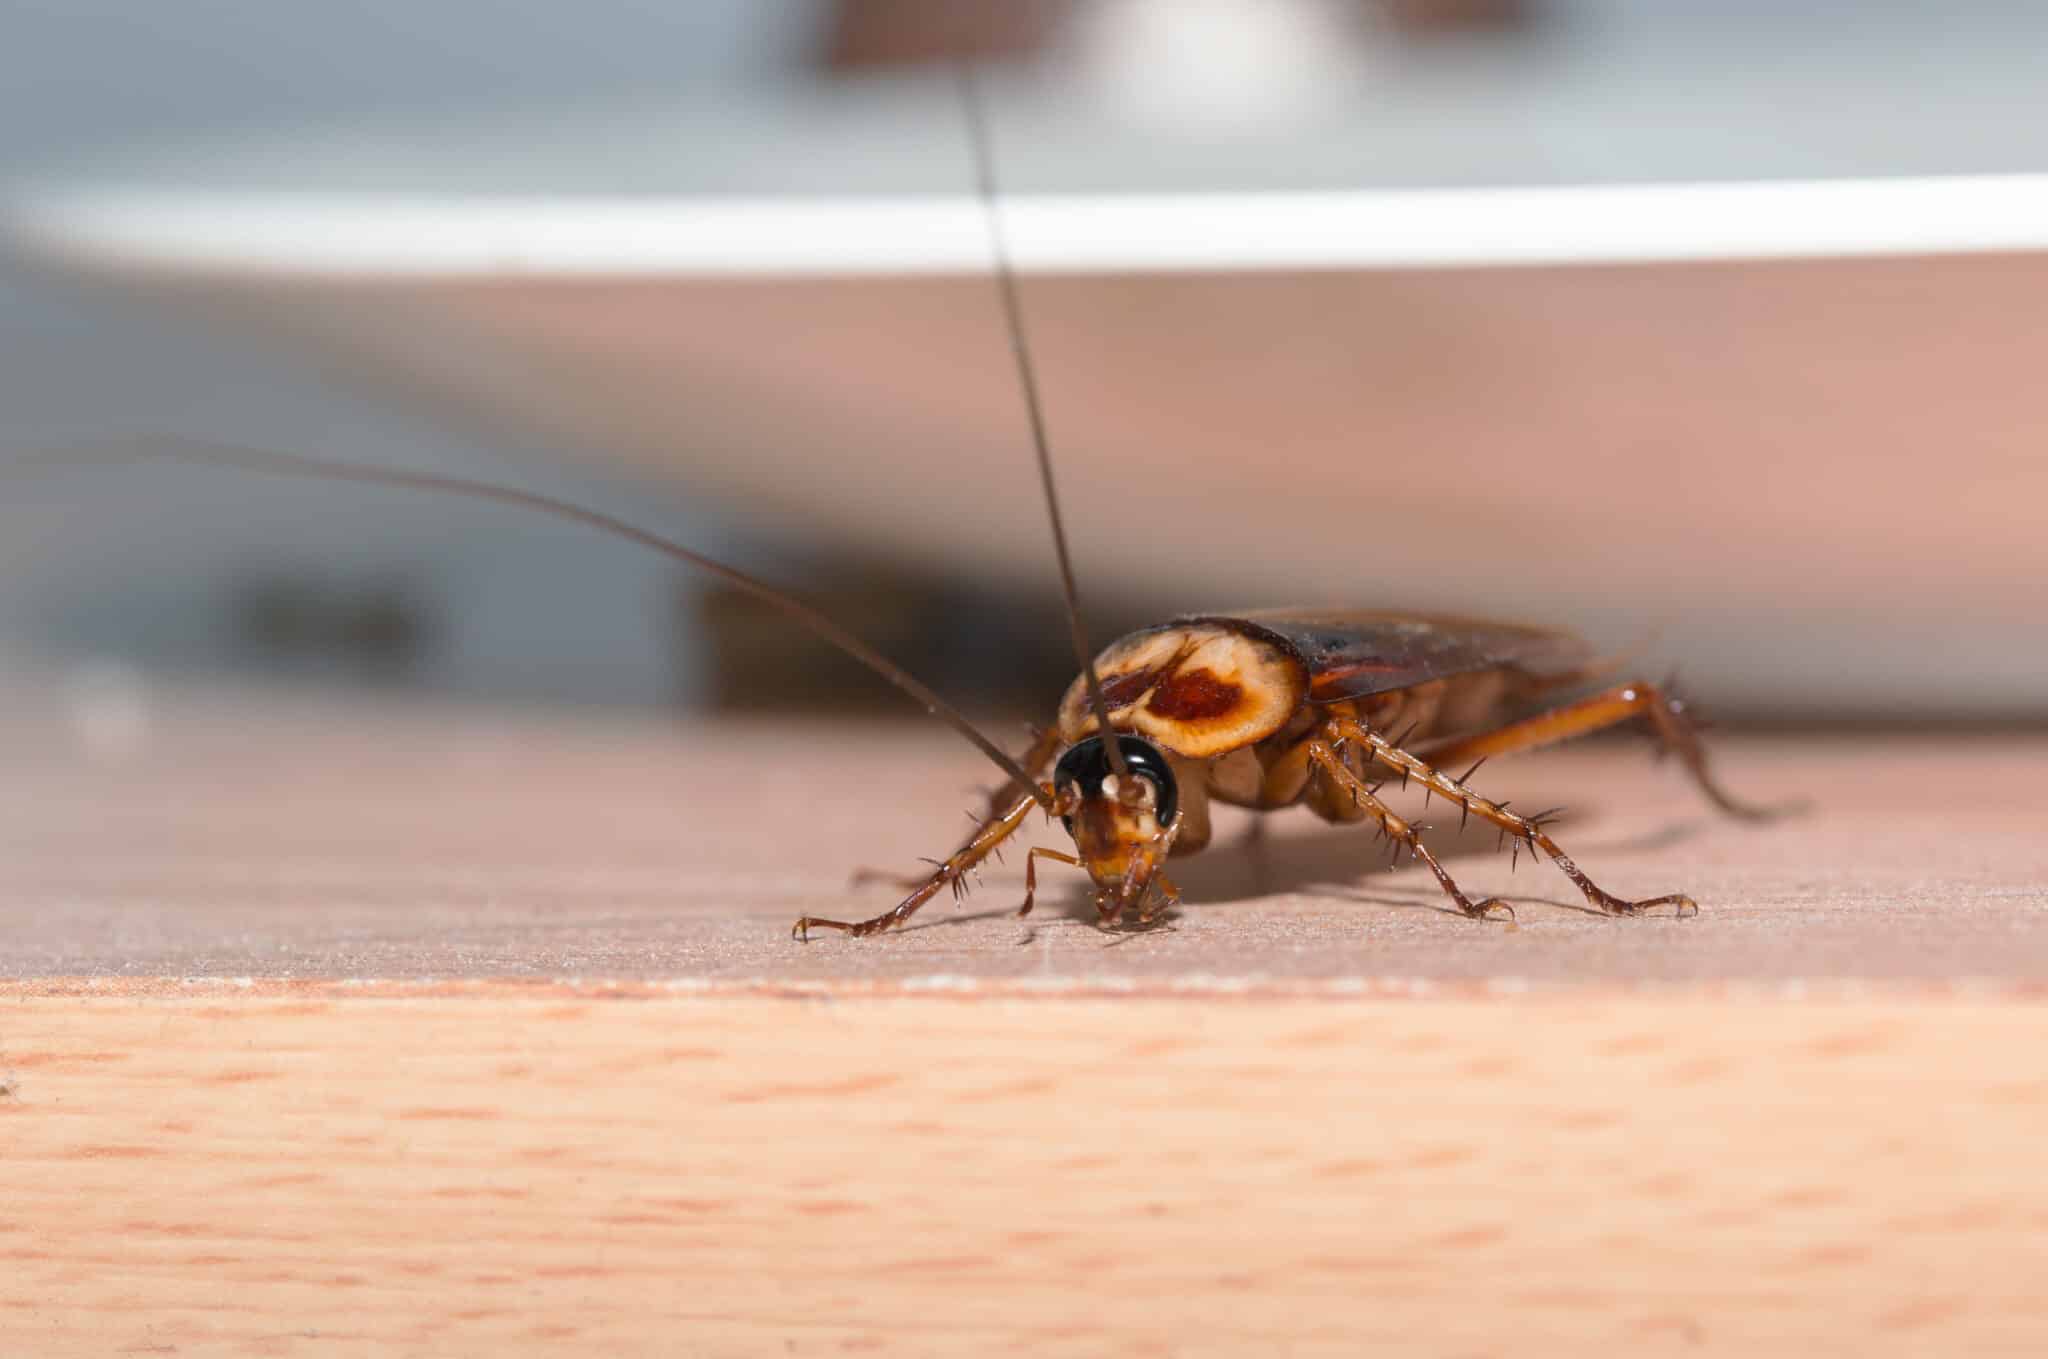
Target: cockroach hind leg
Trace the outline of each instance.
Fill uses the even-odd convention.
[[[1491,897],[1462,908],[1462,913],[1475,920],[1501,920],[1512,926],[1518,925],[1518,918],[1514,907],[1507,900],[1497,897]]]
[[[1507,801],[1493,802],[1476,794],[1463,781],[1447,778],[1439,770],[1383,738],[1352,718],[1333,716],[1325,731],[1330,738],[1342,734],[1371,751],[1373,760],[1392,769],[1405,770],[1471,814],[1495,826],[1504,841],[1512,840],[1517,855],[1525,847],[1534,855],[1538,850],[1572,881],[1589,904],[1607,915],[1638,916],[1668,905],[1680,919],[1698,914],[1698,903],[1682,893],[1635,900],[1615,896],[1593,882],[1542,827],[1544,822],[1558,813],[1555,807],[1532,818],[1512,812]],[[1468,915],[1481,915],[1495,904],[1491,900],[1474,908],[1415,840],[1416,849],[1432,867],[1446,891]],[[1334,759],[1325,740],[1310,748],[1324,752],[1313,757],[1341,782],[1355,778]],[[1413,830],[1375,801],[1371,804],[1390,833],[1413,837]]]
[[[1487,757],[1554,744],[1638,718],[1649,724],[1660,754],[1674,755],[1703,795],[1722,812],[1738,819],[1759,822],[1796,814],[1811,807],[1805,799],[1770,805],[1750,803],[1729,794],[1712,773],[1693,706],[1668,686],[1639,680],[1615,686],[1493,729],[1425,746],[1421,755],[1431,766],[1440,766],[1476,756],[1479,760],[1449,783],[1466,785]]]
[[[1517,918],[1513,906],[1498,897],[1487,898],[1475,904],[1467,897],[1438,859],[1421,842],[1420,829],[1394,813],[1341,761],[1331,743],[1318,737],[1308,742],[1309,760],[1340,788],[1350,791],[1358,803],[1374,819],[1378,832],[1391,842],[1395,857],[1404,846],[1409,850],[1411,861],[1419,860],[1428,868],[1457,910],[1468,918],[1482,920],[1499,918],[1514,926]]]
[[[1522,842],[1528,844],[1533,859],[1537,846],[1572,880],[1588,903],[1607,915],[1629,917],[1649,915],[1662,907],[1673,907],[1673,918],[1690,918],[1699,914],[1699,905],[1687,894],[1675,893],[1640,899],[1630,899],[1617,896],[1596,885],[1541,829],[1534,831]]]
[[[811,929],[828,929],[838,931],[853,937],[863,937],[881,932],[896,920],[894,911],[862,921],[850,922],[806,915],[799,918],[792,927],[791,938],[800,942],[809,942]]]
[[[1612,896],[1603,891],[1598,905],[1608,914],[1619,916],[1640,916],[1649,914],[1664,906],[1674,907],[1673,918],[1683,919],[1698,916],[1700,908],[1694,899],[1684,894],[1671,894],[1638,900],[1630,900]]]

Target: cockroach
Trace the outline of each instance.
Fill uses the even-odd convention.
[[[1680,892],[1631,901],[1601,889],[1545,830],[1558,809],[1526,815],[1476,792],[1470,781],[1487,758],[1549,745],[1641,717],[1718,809],[1744,819],[1776,814],[1733,798],[1715,781],[1687,705],[1665,686],[1629,681],[1544,709],[1542,700],[1610,673],[1581,639],[1567,632],[1508,623],[1387,611],[1278,609],[1192,614],[1120,637],[1098,653],[1087,642],[1018,289],[1002,228],[986,120],[971,69],[961,71],[961,93],[992,250],[996,285],[1036,459],[1080,673],[1059,702],[1054,721],[1013,757],[927,686],[815,609],[753,576],[609,514],[517,488],[219,444],[161,439],[48,453],[11,462],[14,472],[91,461],[171,460],[289,476],[378,485],[486,499],[584,523],[710,573],[782,611],[914,699],[979,750],[1006,777],[970,836],[929,872],[902,879],[909,894],[886,912],[857,922],[801,916],[791,936],[806,942],[815,929],[868,937],[902,924],[942,891],[964,894],[970,875],[1039,810],[1065,825],[1075,853],[1037,846],[1027,852],[1022,917],[1033,911],[1040,858],[1083,869],[1093,882],[1097,923],[1106,928],[1154,926],[1181,898],[1163,865],[1210,845],[1212,802],[1269,812],[1300,805],[1331,823],[1367,825],[1430,871],[1458,911],[1471,918],[1513,917],[1513,906],[1496,896],[1473,902],[1422,841],[1421,830],[1380,797],[1388,780],[1414,784],[1518,846],[1550,858],[1599,912],[1634,916],[1662,906],[1691,917],[1698,903]]]

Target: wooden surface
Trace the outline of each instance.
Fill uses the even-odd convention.
[[[2040,1011],[2020,1006],[1559,1001],[1524,1003],[861,1000],[600,998],[551,987],[496,987],[462,997],[244,994],[207,986],[182,997],[13,996],[6,1007],[8,1211],[0,1227],[0,1325],[23,1354],[1073,1353],[1568,1354],[1599,1344],[1629,1354],[2039,1354],[2048,1326],[2039,1244],[2048,1229]]]
[[[1818,795],[1813,815],[1763,831],[1718,822],[1632,742],[1502,762],[1489,791],[1574,804],[1558,838],[1616,890],[1686,889],[1703,901],[1698,920],[1616,922],[1583,915],[1562,882],[1451,836],[1447,862],[1476,890],[1519,889],[1519,930],[1447,916],[1418,871],[1354,873],[1378,854],[1368,837],[1291,823],[1274,842],[1265,887],[1233,847],[1189,863],[1190,908],[1173,931],[1112,940],[1071,916],[1079,895],[1050,895],[1033,923],[1011,920],[1016,860],[964,908],[883,941],[789,941],[796,912],[887,904],[840,886],[850,862],[900,863],[951,838],[975,757],[923,728],[744,727],[51,685],[17,695],[0,716],[0,1143],[8,1169],[0,1251],[0,1352],[30,1354],[1083,1353],[1537,1353],[2036,1354],[2048,1343],[2044,1272],[2048,903],[2041,737],[1726,740],[1728,777],[1753,796]]]
[[[1190,904],[1173,930],[1112,940],[1096,932],[1080,876],[1047,867],[1037,916],[1017,922],[1023,866],[1016,852],[961,906],[935,902],[906,931],[878,941],[788,939],[798,914],[871,915],[895,902],[886,887],[847,891],[849,870],[864,863],[907,872],[954,847],[988,769],[969,747],[933,724],[719,723],[332,702],[313,696],[122,692],[56,681],[0,706],[0,977],[617,978],[668,982],[868,984],[958,979],[1047,986],[1520,984],[1540,989],[1687,983],[1779,992],[1797,986],[2026,990],[2048,979],[2048,737],[2023,733],[1718,740],[1719,763],[1731,788],[1758,802],[1812,796],[1812,814],[1761,829],[1721,819],[1640,739],[1492,761],[1477,786],[1523,807],[1566,806],[1555,837],[1601,884],[1629,896],[1688,891],[1703,904],[1699,919],[1616,921],[1591,915],[1560,873],[1497,850],[1495,837],[1405,793],[1394,804],[1439,827],[1430,838],[1467,889],[1521,902],[1518,930],[1451,916],[1425,869],[1386,870],[1386,848],[1368,832],[1325,826],[1300,811],[1278,817],[1263,871],[1242,843],[1248,818],[1226,810],[1211,850],[1175,865]],[[1036,843],[1065,843],[1060,829],[1038,825]]]

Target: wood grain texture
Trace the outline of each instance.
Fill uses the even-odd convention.
[[[1724,741],[1726,773],[1750,795],[1820,794],[1813,816],[1761,830],[1719,821],[1628,743],[1489,766],[1489,792],[1574,804],[1559,839],[1617,890],[1684,887],[1704,903],[1696,921],[1612,921],[1583,914],[1555,875],[1514,874],[1486,840],[1444,837],[1447,860],[1473,889],[1520,891],[1516,931],[1447,916],[1420,871],[1381,872],[1368,835],[1295,823],[1276,837],[1266,879],[1230,844],[1188,863],[1189,907],[1173,931],[1109,940],[1075,918],[1077,889],[1014,921],[1017,862],[967,905],[885,940],[791,942],[795,914],[865,904],[843,885],[851,863],[902,861],[953,835],[974,756],[916,726],[704,725],[145,689],[120,724],[55,683],[0,709],[0,1355],[466,1355],[815,1353],[1302,1354],[2037,1354],[2046,1349],[2048,1036],[2048,858],[2039,736]]]
[[[1526,1003],[669,999],[606,1001],[555,988],[500,989],[459,999],[336,996],[30,997],[17,986],[0,1013],[10,1091],[0,1108],[10,1187],[0,1234],[0,1323],[10,1353],[57,1355],[892,1353],[1521,1353],[2029,1354],[2048,1343],[2040,1243],[2048,1233],[2048,1183],[2038,1174],[2048,1097],[2038,1066],[2048,1015],[2012,1005],[1719,1004],[1618,1000]]]
[[[1468,890],[1518,902],[1517,930],[1457,919],[1424,868],[1387,869],[1386,846],[1358,828],[1325,827],[1300,810],[1278,816],[1264,865],[1244,846],[1245,815],[1221,813],[1215,847],[1174,867],[1188,904],[1173,930],[1114,942],[1096,932],[1080,876],[1048,871],[1034,919],[1017,922],[1023,866],[1014,852],[963,905],[933,904],[906,931],[878,941],[788,939],[796,916],[866,917],[897,899],[885,886],[849,891],[848,871],[863,863],[906,871],[955,845],[986,763],[949,733],[913,723],[697,723],[289,696],[144,690],[130,746],[105,748],[91,697],[66,703],[55,685],[0,716],[0,977],[582,978],[873,985],[951,979],[1117,988],[1413,983],[1565,989],[1685,985],[1775,990],[1837,984],[1944,993],[1964,985],[2028,993],[2048,979],[2048,739],[2028,733],[1724,739],[1716,743],[1729,786],[1760,802],[1812,795],[1812,815],[1760,828],[1716,817],[1675,769],[1656,767],[1643,743],[1626,739],[1491,762],[1477,785],[1529,809],[1565,804],[1556,838],[1603,886],[1633,896],[1685,890],[1703,904],[1699,919],[1615,921],[1593,915],[1560,873],[1498,850],[1494,834],[1390,785],[1396,808],[1436,827],[1429,839]],[[1033,825],[1035,843],[1066,843],[1058,826]]]

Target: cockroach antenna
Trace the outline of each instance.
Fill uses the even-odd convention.
[[[308,479],[384,486],[495,501],[578,522],[649,548],[722,579],[783,612],[921,704],[975,746],[1013,780],[1015,788],[1034,797],[1051,813],[1054,802],[1020,763],[981,733],[960,711],[899,666],[812,607],[746,573],[694,551],[673,540],[613,516],[543,494],[462,479],[278,453],[230,444],[171,438],[138,439],[45,451],[0,462],[0,476],[31,473],[88,463],[178,462]]]
[[[1112,727],[1092,648],[1087,638],[1056,486],[1041,398],[1023,319],[1018,287],[1001,216],[987,116],[972,61],[962,61],[957,69],[960,97],[971,146],[978,195],[988,229],[996,283],[1020,383],[1057,556],[1074,649],[1083,673],[1105,753],[1120,787],[1132,787],[1120,745]]]

